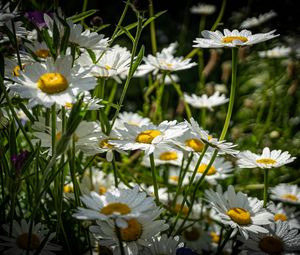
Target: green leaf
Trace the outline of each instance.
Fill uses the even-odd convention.
[[[94,52],[90,49],[87,49],[87,51],[89,55],[93,62],[94,63],[96,63],[96,56]]]
[[[80,21],[88,17],[93,15],[94,14],[99,10],[95,9],[92,9],[87,11],[86,11],[82,13],[75,15],[72,16],[67,18],[67,20],[70,20],[75,23]]]
[[[54,48],[53,49],[52,39],[49,34],[47,30],[45,29],[42,30],[42,35],[43,39],[47,45],[47,46],[49,49],[52,56],[56,56],[56,52]]]
[[[55,50],[55,52],[59,52],[56,50],[59,49],[60,39],[60,35],[58,27],[54,19],[53,28],[53,34],[52,43],[53,47]]]
[[[97,32],[98,32],[110,26],[110,24],[104,24],[102,25],[98,28],[94,31]]]
[[[61,40],[61,46],[60,50],[64,55],[66,51],[68,46],[70,33],[70,28],[67,22],[64,20],[60,18],[59,17],[60,22],[64,25],[65,28],[64,33]]]
[[[145,21],[142,27],[144,28],[154,20],[163,14],[167,12],[167,10],[164,10],[166,11],[162,11],[157,13],[156,14]]]
[[[138,22],[134,22],[134,23],[128,25],[124,27],[127,31],[129,31],[137,26]],[[118,31],[118,32],[115,37],[116,38],[123,34],[125,32],[123,31]]]
[[[124,32],[132,42],[133,44],[135,40],[134,38],[129,31],[129,29],[128,31],[125,27],[119,26],[118,27],[122,32],[123,30],[123,34]]]
[[[132,77],[134,73],[140,64],[143,59],[144,55],[144,45],[143,45],[140,50],[137,57],[134,62],[132,66],[131,73],[129,75]]]
[[[17,155],[17,150],[16,137],[16,133],[14,123],[13,121],[10,126],[9,139],[10,137],[9,142],[10,156]]]

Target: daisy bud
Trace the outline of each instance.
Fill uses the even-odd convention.
[[[92,18],[91,22],[90,22],[92,26],[94,26],[98,27],[102,25],[103,25],[103,20],[100,16],[96,16]]]
[[[24,164],[27,159],[29,155],[29,152],[25,150],[23,151],[22,151],[17,155],[12,155],[11,158],[12,163],[14,166],[16,170],[16,174],[19,178],[21,175],[21,170],[24,165]]]

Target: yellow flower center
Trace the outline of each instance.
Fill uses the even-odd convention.
[[[46,73],[42,75],[41,75],[37,83],[38,88],[42,91],[47,94],[54,94],[59,93],[66,90],[69,86],[67,79],[61,74],[59,73]]]
[[[103,186],[99,186],[99,190],[98,190],[100,195],[102,195],[107,191],[106,187]]]
[[[203,144],[200,140],[196,139],[189,139],[185,141],[185,145],[191,148],[196,152],[200,152],[202,151],[204,147],[204,142]]]
[[[166,63],[167,67],[173,67],[173,64],[170,63]]]
[[[59,141],[60,140],[62,136],[62,132],[58,132],[57,134],[56,132],[55,139],[57,141]]]
[[[101,148],[105,148],[110,149],[114,147],[114,146],[108,143],[108,140],[110,139],[106,139],[102,140],[99,144],[99,145]]]
[[[36,250],[40,245],[40,240],[38,236],[34,234],[30,234],[32,235],[29,237],[29,234],[28,233],[24,233],[20,235],[17,238],[16,242],[17,246],[21,249],[26,250],[29,248],[29,250]],[[28,242],[30,238],[30,240],[30,245],[28,248]]]
[[[285,194],[281,196],[281,198],[292,201],[297,202],[295,201],[299,201],[298,200],[297,196],[296,196],[292,194]]]
[[[190,230],[186,230],[184,233],[184,236],[186,240],[191,241],[197,241],[199,239],[200,235],[200,233],[196,228],[192,227]]]
[[[277,213],[279,214],[275,214],[274,217],[274,221],[278,221],[279,220],[283,221],[287,221],[287,216],[285,214]]]
[[[201,164],[198,168],[197,172],[203,174],[207,167],[207,164]],[[208,177],[210,175],[214,175],[216,172],[216,170],[214,166],[211,166],[208,171],[207,173]]]
[[[63,187],[64,190],[64,193],[69,193],[73,192],[73,187],[72,186],[67,184],[68,185],[64,185],[64,189]]]
[[[112,67],[109,65],[105,65],[105,67],[104,65],[105,69],[109,71]]]
[[[236,223],[240,225],[247,225],[251,223],[251,217],[250,213],[246,210],[242,208],[233,208],[227,211],[227,215]]]
[[[169,180],[176,182],[180,181],[179,180],[179,176],[171,176],[170,175]]]
[[[122,214],[127,214],[131,212],[131,210],[128,206],[127,204],[119,203],[111,203],[102,208],[100,212],[103,214],[108,215],[110,215],[114,213],[118,213],[124,215]]]
[[[15,76],[19,76],[20,75],[20,71],[21,69],[19,65],[15,66],[15,67],[12,72],[13,75]],[[23,72],[25,67],[25,66],[23,63],[22,66]]]
[[[186,215],[188,215],[189,211],[189,208],[187,206],[183,206],[182,211],[181,209],[181,214]],[[176,204],[174,210],[174,212],[179,213],[181,208],[181,204]]]
[[[36,51],[35,54],[37,57],[43,58],[47,58],[50,54],[49,50],[45,49],[40,49]]]
[[[140,143],[144,143],[149,144],[153,141],[154,138],[162,134],[161,133],[159,130],[146,130],[142,132],[136,137],[136,142]]]
[[[212,231],[210,233],[211,238],[213,243],[217,243],[218,245],[220,238],[220,237],[216,232]]]
[[[277,163],[277,161],[273,159],[269,158],[260,158],[262,159],[257,159],[256,162],[259,163],[263,164],[272,165],[276,163]]]
[[[169,160],[174,160],[178,159],[177,153],[175,152],[165,152],[161,154],[160,153],[159,159],[162,160],[168,161]]]
[[[269,236],[262,238],[259,243],[259,248],[263,251],[268,254],[276,255],[280,255],[282,253],[283,249],[283,245],[282,241],[278,238],[273,236]]]
[[[126,228],[121,228],[120,231],[122,240],[128,242],[135,241],[139,239],[142,233],[142,225],[135,219],[130,219],[126,222],[128,223],[128,227]]]
[[[66,108],[71,109],[73,106],[73,104],[69,102],[66,102],[65,105]]]
[[[246,37],[242,36],[227,36],[223,38],[222,41],[224,43],[231,43],[235,40],[238,40],[244,43],[245,42],[249,41],[248,40]]]

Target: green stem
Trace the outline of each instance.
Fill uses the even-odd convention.
[[[68,156],[69,154],[69,164],[71,177],[73,185],[74,191],[76,207],[80,205],[80,190],[77,182],[75,170],[76,167],[75,164],[76,155],[75,140],[73,135],[72,139],[72,143]]]
[[[18,43],[15,29],[15,25],[13,20],[11,20],[12,28],[14,37],[16,50],[18,62],[18,64],[20,68],[20,70],[24,70],[23,69],[20,56],[19,51]]]
[[[222,254],[222,250],[223,250],[227,242],[228,242],[233,231],[233,228],[229,229],[231,230],[228,230],[222,243],[218,248],[216,254],[217,255]]]
[[[206,108],[202,108],[201,111],[201,125],[204,130],[206,127]]]
[[[56,104],[54,103],[51,107],[51,125],[52,137],[51,135],[52,139],[51,141],[52,147],[52,157],[55,153],[56,147]]]
[[[158,187],[156,175],[156,171],[155,167],[154,156],[152,152],[149,156],[150,160],[151,168],[153,183],[155,198],[156,204],[159,205],[159,200]]]
[[[112,161],[113,171],[114,177],[115,187],[118,188],[118,179],[117,170],[115,162],[115,156],[113,151],[113,157]]]
[[[153,55],[155,55],[157,51],[157,44],[156,39],[155,24],[153,19],[152,22],[150,24],[150,29],[151,41],[152,51]],[[150,0],[149,10],[150,18],[154,16],[153,0]]]
[[[211,29],[211,31],[214,31],[216,29],[220,22],[224,14],[225,9],[227,0],[223,0],[221,8],[218,16],[216,20]]]
[[[225,121],[219,141],[224,140],[225,137],[227,133],[230,122],[234,104],[236,92],[237,82],[236,83],[237,69],[238,52],[238,48],[232,48],[232,69],[231,88],[230,95],[229,104],[227,112]]]
[[[111,88],[108,100],[109,103],[113,103],[114,98],[117,90],[117,83],[115,80],[112,85],[112,88]],[[105,114],[108,115],[109,115],[110,109],[111,107],[108,103],[105,109]]]
[[[205,29],[206,21],[206,15],[202,15],[200,19],[199,28],[199,36],[200,36],[202,31]]]
[[[198,53],[198,73],[199,79],[196,91],[196,93],[203,93],[205,89],[205,77],[203,72],[204,68],[204,60],[203,51],[199,50]]]
[[[157,89],[156,98],[156,110],[154,114],[154,118],[153,119],[158,122],[162,121],[163,115],[162,107],[161,104],[164,91],[165,83],[166,72],[164,72],[159,86]]]
[[[119,243],[120,251],[121,255],[126,255],[123,244],[121,233],[120,228],[118,227],[116,223],[115,222],[115,227],[116,233]]]
[[[144,17],[139,14],[138,15],[138,23],[135,38],[131,54],[130,66],[125,84],[118,104],[118,107],[115,113],[111,122],[111,125],[108,131],[109,134],[110,132],[116,119],[117,118],[122,106],[128,88],[132,77],[133,76],[132,69],[137,47],[142,30],[142,26],[143,18]]]
[[[265,208],[267,207],[268,197],[268,173],[269,169],[264,169],[264,193],[263,197],[264,201],[263,207]]]

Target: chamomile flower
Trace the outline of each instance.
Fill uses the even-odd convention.
[[[252,34],[250,30],[244,30],[240,31],[236,30],[231,31],[227,29],[223,29],[223,33],[219,31],[211,31],[205,30],[201,32],[201,33],[204,38],[197,38],[192,42],[196,43],[192,47],[201,48],[213,48],[234,47],[247,46],[255,44],[272,39],[278,36],[274,34],[275,30],[265,33]]]
[[[290,228],[291,229],[295,228],[300,229],[300,212],[296,212],[296,208],[294,207],[286,206],[282,204],[284,203],[278,203],[276,206],[275,204],[271,202],[268,206],[268,210],[274,214],[274,221],[284,221],[288,223]]]
[[[286,183],[282,183],[272,188],[270,188],[270,194],[271,192],[270,198],[273,200],[275,200],[293,204],[300,204],[300,190],[298,186],[296,185],[291,185]]]
[[[291,156],[287,151],[282,152],[281,150],[274,150],[270,151],[269,147],[265,147],[261,155],[253,153],[249,151],[245,151],[240,153],[238,156],[239,158],[238,163],[239,167],[244,168],[253,168],[257,167],[262,168],[276,168],[289,163],[293,162],[296,158]]]
[[[259,51],[258,53],[260,57],[265,58],[282,58],[287,57],[289,56],[291,52],[291,48],[290,47],[278,46],[274,48],[269,50],[263,51]]]
[[[126,129],[124,125],[124,123],[127,123],[131,125],[141,126],[152,123],[151,122],[150,119],[146,117],[142,117],[142,116],[136,113],[130,112],[123,112],[119,114],[118,117],[113,125],[119,129]]]
[[[126,123],[124,123],[126,130],[116,129],[116,130],[120,135],[120,140],[109,140],[109,144],[110,143],[120,149],[125,150],[137,150],[139,149],[145,151],[145,155],[149,155],[154,152],[154,150],[163,144],[170,142],[170,140],[175,138],[179,136],[184,133],[185,129],[181,128],[176,125],[177,121],[164,121],[158,125],[150,124],[144,125],[140,127],[134,125],[130,125]]]
[[[30,222],[26,222],[23,218],[20,223],[14,220],[13,222],[12,235],[11,237],[7,236],[0,236],[0,247],[6,247],[2,254],[9,254],[20,255],[25,254],[28,250],[30,255],[36,254],[40,247],[43,246],[39,253],[45,255],[54,255],[61,250],[61,247],[57,245],[50,242],[55,236],[55,233],[50,233],[41,223],[33,224],[31,235],[29,237]],[[1,227],[8,233],[10,232],[9,224],[5,224]],[[27,247],[30,239],[30,244],[29,249]],[[46,236],[48,238],[45,240]]]
[[[145,248],[141,253],[141,254],[146,255],[154,255],[161,254],[168,255],[172,255],[176,254],[176,250],[179,248],[184,246],[184,245],[183,241],[182,243],[179,236],[172,237],[168,237],[166,236],[168,235],[164,234],[160,236],[155,236],[150,239],[151,243],[149,247],[145,247]]]
[[[178,166],[180,166],[182,162],[183,155],[182,151],[178,150],[167,145],[163,145],[155,149],[153,154],[154,156],[155,165],[159,165],[168,164]],[[146,155],[145,154],[142,164],[143,164],[148,167],[150,167],[151,166],[149,157]]]
[[[25,29],[21,21],[16,21],[15,23],[14,21],[15,32],[17,39],[24,38],[26,37],[27,33],[26,27]],[[3,24],[11,31],[9,32],[13,33],[13,26],[11,21],[7,21]],[[3,38],[0,39],[0,43],[7,42],[10,40],[8,36],[5,34],[4,33]]]
[[[83,100],[82,104],[86,107],[86,110],[97,110],[104,107],[104,105],[99,103],[103,100],[95,97],[91,97],[90,93],[88,92],[83,93],[85,94]],[[70,102],[68,102],[65,104],[65,108],[69,110],[73,109],[72,108],[74,103]]]
[[[275,13],[272,9],[271,11],[263,14],[261,14],[257,17],[253,17],[249,18],[242,22],[241,26],[239,27],[246,29],[258,26],[262,24],[276,16],[277,16],[276,11]]]
[[[37,41],[33,41],[33,43],[32,44],[28,43],[25,43],[25,46],[37,57],[44,59],[50,56],[50,51],[47,45],[44,41],[41,42]]]
[[[190,12],[193,14],[208,15],[209,15],[213,14],[216,10],[216,6],[214,5],[207,4],[203,3],[199,3],[198,5],[193,6],[190,8]]]
[[[229,177],[233,170],[233,167],[231,162],[227,161],[223,158],[221,157],[217,157],[209,169],[205,177],[205,180],[211,184],[215,185],[217,184],[217,180],[220,180],[225,179]],[[211,155],[207,153],[206,153],[201,162],[197,170],[197,172],[195,180],[196,181],[201,177],[210,161],[211,157]],[[200,156],[196,154],[195,154],[189,168],[192,172],[195,168]]]
[[[211,96],[209,96],[205,94],[200,97],[194,94],[193,93],[190,97],[188,94],[184,94],[184,98],[187,103],[196,108],[206,108],[212,111],[213,111],[213,107],[221,105],[226,103],[230,100],[227,98],[226,98],[224,94],[219,94],[221,93],[217,91]]]
[[[196,140],[200,140],[204,143],[208,144],[210,147],[218,149],[219,153],[222,154],[226,154],[233,155],[233,156],[239,153],[239,151],[233,148],[237,146],[232,143],[228,142],[224,140],[220,141],[216,138],[213,138],[208,132],[201,128],[197,122],[192,118],[191,117],[190,122],[186,121],[185,122],[185,123],[188,127],[190,131],[191,131],[197,136]]]
[[[149,210],[154,210],[155,206],[153,197],[147,197],[147,194],[144,192],[140,192],[138,186],[136,186],[132,189],[117,189],[117,188],[112,191],[107,191],[104,195],[100,195],[95,192],[91,192],[90,195],[85,195],[81,196],[81,200],[87,208],[78,207],[77,212],[73,214],[73,217],[83,220],[104,220],[113,219],[117,220],[117,225],[118,223],[121,228],[124,224],[124,220],[140,217],[146,217]]]
[[[240,192],[236,193],[232,185],[230,185],[224,194],[220,186],[217,187],[217,191],[208,190],[205,192],[207,200],[210,204],[218,213],[221,220],[223,224],[228,225],[233,228],[235,232],[239,231],[239,233],[247,239],[249,235],[249,232],[258,233],[267,233],[268,231],[261,225],[267,225],[271,223],[273,218],[272,214],[263,208],[263,201],[256,199],[249,199],[246,194]]]
[[[175,50],[178,45],[178,43],[172,43],[170,46],[160,52],[156,53],[156,55],[155,56],[151,55],[144,57],[144,60],[145,64],[143,64],[138,67],[137,74],[136,76],[142,76],[150,72],[159,73],[157,72],[162,71],[173,72],[188,69],[196,65],[196,63],[191,63],[191,59],[185,59],[182,57],[176,57],[173,55]]]
[[[19,65],[18,60],[15,58],[9,59],[11,58],[5,58],[5,77],[9,79],[12,79],[12,77],[19,76],[20,74],[21,69]],[[27,66],[33,63],[34,63],[34,61],[29,55],[25,54],[20,54],[21,63],[22,65],[22,69],[25,70]]]
[[[154,220],[159,216],[160,212],[159,210],[151,210],[153,211],[147,212],[148,216],[147,217],[143,217],[126,219],[126,226],[120,228],[120,233],[124,249],[126,255],[138,255],[143,249],[151,244],[151,238],[157,236],[161,232],[167,229],[168,225],[162,220]],[[116,233],[116,229],[115,222],[111,220],[105,222],[101,222],[97,221],[98,225],[96,226],[91,226],[89,229],[94,235],[96,239],[98,239],[100,245],[105,245],[103,246],[109,247],[113,250],[113,254],[120,255],[119,241]]]
[[[179,181],[180,175],[180,167],[173,166],[169,168],[168,177],[168,181],[169,183],[174,185],[178,185],[180,180]],[[188,184],[189,182],[189,177],[186,173],[183,180],[181,180],[183,186]]]
[[[84,72],[77,66],[72,67],[72,56],[60,56],[54,61],[49,58],[43,63],[35,63],[27,67],[25,72],[20,71],[20,75],[14,78],[15,84],[11,86],[11,90],[15,91],[23,98],[29,98],[29,107],[32,107],[36,105],[43,105],[48,108],[52,106],[55,103],[63,106],[67,103],[72,102],[76,99],[76,95],[82,91],[93,89],[96,85],[96,80],[92,77],[86,77],[87,71]]]
[[[83,31],[83,28],[81,24],[74,24],[71,20],[67,21],[67,22],[70,28],[70,31],[69,42],[83,48],[94,50],[105,50],[108,46],[108,38],[104,38],[104,34],[99,34],[95,32],[91,32],[91,31],[87,29]]]
[[[2,0],[0,3],[0,26],[2,26],[5,22],[9,22],[10,21],[18,15],[17,12],[17,6],[16,9],[14,11],[10,11],[9,5],[11,4],[8,2],[4,5],[2,4]]]
[[[300,248],[299,241],[300,243],[300,235],[296,229],[290,229],[288,222],[277,221],[269,226],[269,233],[264,233],[252,234],[250,233],[249,239],[246,240],[242,238],[239,240],[243,242],[241,249],[245,250],[250,255],[259,255],[257,254],[264,255],[275,254],[290,255],[299,254]]]

